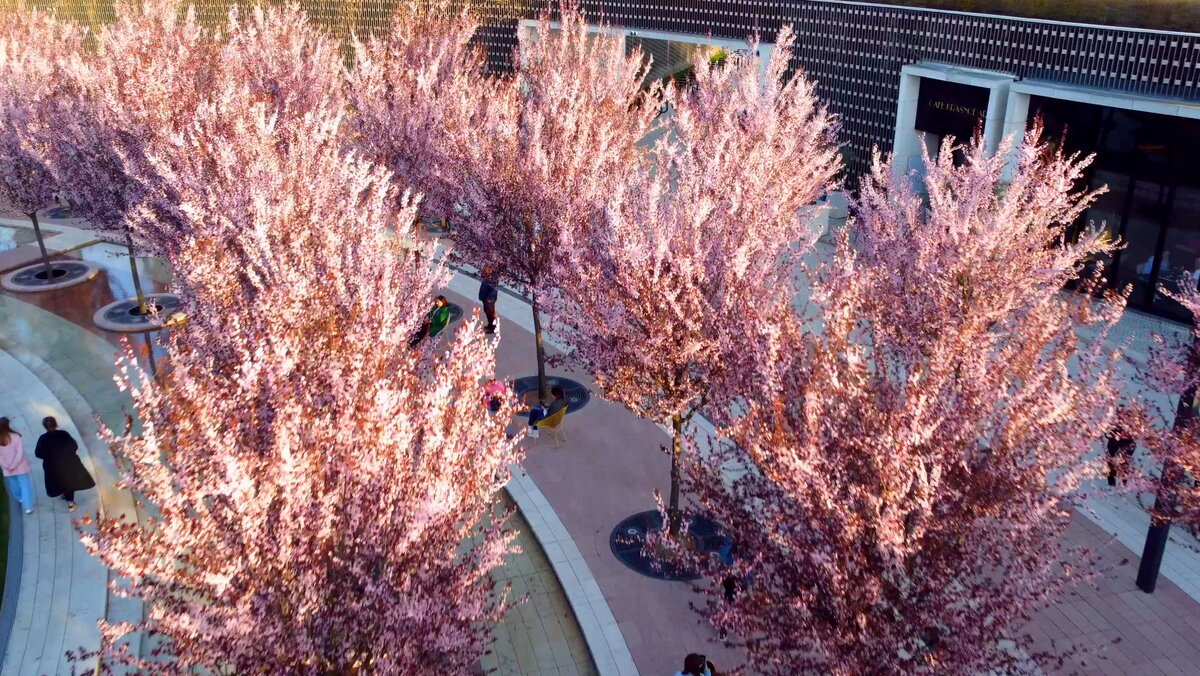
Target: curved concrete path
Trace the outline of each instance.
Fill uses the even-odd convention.
[[[61,403],[37,377],[6,351],[0,351],[0,414],[9,417],[13,425],[24,437],[27,452],[32,461],[36,504],[33,515],[25,515],[15,502],[10,503],[11,519],[22,521],[22,567],[19,588],[4,593],[17,593],[16,608],[0,673],[15,676],[70,673],[72,666],[67,657],[67,650],[95,650],[99,645],[99,631],[95,621],[105,613],[107,573],[99,561],[90,556],[79,541],[72,519],[99,510],[97,491],[80,492],[76,497],[80,508],[75,514],[68,512],[65,501],[45,497],[41,462],[33,458],[33,448],[42,429],[41,418],[55,415],[61,427],[78,439],[81,433]],[[84,463],[93,469],[85,447],[80,447]]]
[[[100,492],[92,491],[89,503],[80,495],[81,509],[70,516],[80,516],[99,499],[106,514],[122,513],[137,518],[129,493],[113,489],[117,473],[106,445],[98,439],[96,416],[109,426],[121,426],[128,399],[112,382],[118,337],[95,330],[88,319],[101,292],[90,288],[109,283],[102,277],[121,272],[122,262],[100,254],[102,265],[117,266],[98,279],[73,290],[21,296],[0,292],[0,349],[7,360],[0,362],[0,396],[0,416],[20,405],[34,410],[29,422],[17,421],[20,430],[40,428],[41,415],[56,414],[90,453]],[[529,602],[517,608],[495,629],[496,641],[481,666],[505,675],[588,676],[618,672],[597,670],[552,564],[520,514],[512,523],[521,552],[508,558],[496,575],[498,582],[512,582],[514,599],[529,594]],[[97,620],[104,617],[113,622],[141,620],[141,604],[104,590],[109,574],[84,551],[64,509],[62,529],[55,530],[57,545],[72,554],[74,563],[94,568],[91,578],[61,566],[53,570],[26,560],[21,570],[39,572],[43,588],[81,592],[83,579],[89,580],[91,606],[72,605],[63,594],[33,597],[36,588],[26,595],[43,614],[27,622],[28,632],[15,631],[0,664],[0,674],[64,674],[72,672],[64,654],[69,649],[95,649],[98,644]],[[134,634],[132,651],[143,654],[154,646]],[[42,402],[54,402],[55,413],[39,413]],[[36,575],[25,575],[21,588],[40,578]],[[34,477],[40,495],[40,474]],[[545,521],[534,513],[530,521]],[[23,602],[20,617],[27,615]]]

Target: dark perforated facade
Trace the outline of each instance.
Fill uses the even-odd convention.
[[[1019,77],[1200,103],[1200,35],[1068,24],[1045,21],[830,0],[795,0],[776,2],[749,0],[668,0],[664,2],[631,1],[583,2],[586,11],[626,28],[740,39],[759,31],[768,42],[782,25],[792,24],[798,36],[794,65],[805,69],[817,82],[820,95],[842,119],[843,137],[853,154],[851,170],[862,171],[873,146],[890,151],[895,122],[901,67],[923,60],[1011,73]],[[503,68],[516,42],[515,20],[504,26],[491,26],[481,36],[494,67]],[[489,12],[521,12],[532,17],[538,4],[492,3]]]
[[[1200,102],[1200,35],[1104,27],[833,0],[583,0],[585,11],[610,23],[628,28],[737,39],[759,32],[769,42],[782,25],[793,24],[799,37],[794,65],[805,69],[818,83],[820,95],[843,120],[843,137],[852,153],[850,169],[861,172],[873,146],[891,150],[901,66],[925,60],[1011,73],[1017,77]],[[478,37],[494,70],[505,70],[516,43],[518,19],[533,16],[547,3],[534,0],[472,0],[487,20]],[[322,24],[341,31],[382,28],[398,0],[299,0]],[[58,6],[79,17],[102,18],[110,12],[112,0],[32,0],[37,4]],[[221,17],[233,0],[194,0],[213,18]]]

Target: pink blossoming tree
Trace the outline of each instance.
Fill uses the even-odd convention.
[[[686,484],[707,511],[729,526],[740,552],[732,568],[703,558],[693,560],[713,581],[734,580],[732,602],[716,593],[702,613],[745,648],[750,667],[759,673],[902,674],[1033,672],[1055,655],[1021,654],[1028,645],[1020,631],[1033,613],[1077,581],[1088,552],[1064,552],[1061,543],[1081,476],[1096,469],[1089,457],[1111,421],[1116,394],[1112,373],[1120,355],[1109,353],[1103,339],[1123,308],[1123,299],[1062,293],[1062,286],[1110,246],[1094,231],[1064,246],[1060,239],[1093,197],[1074,189],[1085,162],[1049,152],[1032,133],[1016,151],[1012,181],[1003,179],[1008,145],[989,158],[979,141],[966,149],[967,165],[956,168],[949,143],[928,165],[926,202],[880,160],[864,182],[853,222],[838,235],[834,258],[813,274],[811,311],[789,315],[758,352],[760,389],[723,442],[701,445],[706,456],[688,454]],[[1081,343],[1078,325],[1095,325],[1101,338]]]
[[[1200,533],[1200,487],[1195,480],[1200,474],[1200,426],[1195,407],[1200,383],[1200,344],[1196,340],[1200,332],[1195,320],[1200,314],[1200,293],[1190,276],[1184,276],[1174,291],[1162,289],[1163,293],[1183,305],[1193,316],[1191,332],[1183,339],[1159,338],[1148,361],[1138,373],[1138,400],[1121,420],[1123,437],[1140,440],[1150,452],[1152,463],[1143,464],[1136,473],[1126,470],[1127,478],[1132,475],[1135,490],[1156,493],[1156,498],[1150,511],[1151,523],[1144,546],[1137,578],[1138,587],[1147,592],[1154,591],[1172,523],[1178,523],[1194,533]],[[1176,405],[1168,412],[1153,400],[1166,396]],[[1112,461],[1118,466],[1127,459],[1117,458]]]
[[[76,65],[61,80],[51,95],[40,101],[21,131],[23,146],[47,167],[70,204],[73,215],[84,219],[92,229],[124,241],[140,315],[150,313],[136,264],[137,248],[135,233],[127,216],[133,212],[145,197],[148,187],[138,169],[145,161],[146,140],[133,129],[122,127],[103,103],[83,86],[86,67]]]
[[[817,234],[812,228],[816,209],[806,209],[831,187],[839,167],[834,122],[817,101],[811,83],[799,74],[784,78],[793,40],[790,30],[782,31],[762,81],[759,57],[733,57],[722,65],[702,59],[695,64],[695,87],[668,93],[675,108],[650,156],[650,164],[636,178],[616,185],[605,228],[580,241],[572,292],[555,312],[558,336],[572,348],[569,356],[593,373],[606,398],[623,403],[638,415],[671,427],[674,436],[670,506],[673,529],[677,529],[680,498],[679,464],[684,426],[703,406],[718,411],[748,393],[740,380],[765,328],[791,309],[791,283],[796,257],[809,249]]]
[[[298,2],[289,2],[276,6],[254,5],[244,13],[236,7],[230,11],[225,40],[219,59],[226,76],[236,82],[248,84],[248,94],[254,101],[268,105],[273,113],[282,117],[299,119],[312,112],[339,108],[346,103],[342,69],[343,59],[337,40],[311,20]]]
[[[0,102],[0,203],[25,215],[31,220],[47,278],[52,279],[54,274],[37,217],[37,211],[52,203],[60,192],[53,176],[39,156],[21,143],[21,131],[27,128],[38,101],[47,97],[52,89],[55,78],[61,77],[60,63],[79,50],[83,33],[69,23],[57,21],[44,13],[21,6],[0,13]]]
[[[115,7],[115,19],[97,34],[95,53],[81,63],[74,79],[103,106],[110,125],[130,132],[116,140],[134,139],[135,147],[116,148],[127,161],[127,169],[144,187],[143,202],[127,211],[127,220],[144,247],[164,257],[179,233],[164,235],[162,230],[175,231],[187,228],[176,206],[182,199],[171,182],[159,178],[160,165],[180,161],[175,140],[191,127],[201,107],[209,106],[209,132],[230,138],[232,126],[219,127],[210,113],[220,110],[232,115],[246,114],[256,104],[284,120],[302,118],[316,110],[342,106],[341,60],[336,41],[311,21],[298,5],[232,7],[221,30],[205,30],[199,23],[193,8],[175,0],[123,2]],[[248,99],[233,106],[221,98],[236,95]]]
[[[559,279],[567,274],[574,248],[597,226],[609,195],[643,160],[644,150],[636,145],[651,129],[657,112],[654,95],[641,90],[648,66],[639,50],[627,55],[622,39],[603,30],[590,33],[586,20],[572,1],[561,4],[559,27],[552,29],[549,13],[543,14],[535,36],[525,34],[515,58],[516,72],[507,93],[488,103],[499,110],[474,128],[459,166],[465,212],[456,225],[456,252],[477,268],[493,270],[498,277],[526,293],[532,304],[540,398],[548,400],[541,314],[544,298],[557,289]]]
[[[483,53],[471,41],[479,25],[476,16],[447,0],[407,0],[398,6],[387,33],[353,41],[354,63],[346,72],[352,114],[348,118],[348,129],[355,146],[371,158],[391,170],[396,180],[423,193],[422,208],[426,219],[445,219],[452,213],[461,193],[454,168],[458,159],[469,150],[462,146],[493,103],[506,94],[503,79],[484,77]]]
[[[494,369],[494,347],[469,330],[433,359],[409,349],[406,342],[447,273],[424,252],[402,248],[388,230],[408,231],[417,208],[411,200],[398,199],[387,171],[343,153],[340,113],[314,113],[286,124],[243,91],[221,100],[249,111],[238,116],[202,106],[193,127],[177,140],[195,162],[163,167],[166,178],[179,187],[181,213],[197,224],[169,249],[191,321],[170,339],[171,374],[159,382],[149,381],[127,357],[119,383],[130,390],[144,430],[139,438],[112,437],[126,485],[153,508],[142,525],[102,517],[83,537],[88,548],[128,582],[120,591],[146,601],[146,626],[163,637],[162,660],[121,654],[116,643],[133,625],[104,627],[109,651],[149,672],[336,674],[464,673],[480,658],[506,602],[489,575],[511,548],[492,503],[518,453],[501,423],[512,405],[493,418],[479,405],[480,381]]]
[[[201,27],[192,8],[174,0],[123,1],[114,5],[114,19],[97,30],[94,47],[86,57],[73,62],[72,79],[83,95],[103,111],[103,124],[122,133],[107,133],[104,137],[116,145],[109,151],[123,159],[128,181],[141,187],[138,200],[123,207],[124,225],[140,250],[165,257],[161,241],[149,236],[156,231],[148,209],[153,195],[163,195],[159,203],[174,205],[178,200],[171,185],[156,174],[153,158],[171,153],[170,139],[184,131],[195,118],[197,107],[210,98],[222,78],[224,62],[218,58],[221,44],[217,34]],[[160,219],[168,216],[170,210],[154,214]]]

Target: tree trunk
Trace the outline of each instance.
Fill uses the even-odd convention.
[[[50,261],[38,220],[35,212],[31,212],[27,214],[32,223],[47,278],[48,282],[53,280],[53,267]]]
[[[671,466],[671,479],[670,496],[668,509],[669,529],[669,535],[673,538],[677,538],[681,530],[681,519],[680,500],[681,486],[680,461],[682,453],[682,436],[683,420],[681,416],[676,415],[672,417],[673,436],[672,441]]]
[[[138,305],[138,315],[144,315],[148,312],[147,303],[142,288],[139,274],[137,269],[135,252],[131,234],[126,231],[126,241],[129,263]]]
[[[157,380],[158,374],[156,359],[153,353],[153,342],[151,338],[151,332],[146,332],[143,334],[147,350],[147,356],[150,372],[153,379]]]
[[[1169,458],[1164,461],[1151,522],[1146,538],[1136,580],[1137,587],[1147,593],[1154,593],[1172,522],[1172,516],[1176,510],[1174,486],[1181,478],[1179,469]],[[1192,405],[1197,393],[1194,388],[1189,388],[1180,397],[1173,426],[1178,429],[1188,424],[1194,414]]]
[[[540,403],[544,405],[550,402],[549,392],[546,384],[545,361],[545,353],[537,293],[534,290],[531,294],[536,353],[539,399]]]

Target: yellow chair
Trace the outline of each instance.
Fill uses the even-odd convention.
[[[565,441],[565,433],[563,430],[563,422],[568,409],[565,406],[555,413],[537,422],[534,426],[540,430],[549,430],[552,436],[555,440],[555,448],[560,447],[559,440]]]

